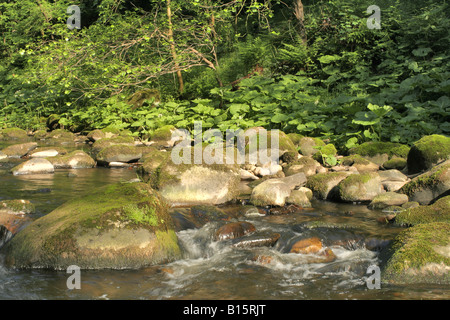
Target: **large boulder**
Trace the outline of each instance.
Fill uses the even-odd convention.
[[[433,222],[419,224],[403,231],[396,238],[392,250],[392,255],[388,261],[383,271],[381,278],[389,283],[398,284],[409,284],[430,283],[444,285],[450,284],[450,223],[446,222]]]
[[[450,138],[442,135],[430,135],[422,138],[413,144],[408,154],[407,163],[408,173],[413,174],[428,170],[429,170],[441,161],[450,159]]]
[[[450,188],[450,160],[448,160],[443,163],[434,167],[430,170],[414,178],[403,186],[398,192],[406,194],[409,197],[410,201],[416,201],[423,205],[429,204],[435,199],[449,192]]]
[[[173,223],[168,211],[168,205],[160,195],[148,185],[144,183],[120,183],[103,187],[84,196],[67,202],[50,213],[36,220],[30,225],[15,236],[2,250],[5,255],[5,263],[9,266],[20,268],[47,268],[59,270],[64,270],[71,265],[76,265],[83,269],[115,269],[138,268],[171,261],[180,257],[180,251],[176,234],[173,229]]]
[[[306,182],[306,177],[304,173],[297,173],[297,174],[289,176],[290,177],[269,179],[257,185],[252,191],[250,200],[254,205],[259,206],[265,206],[269,205],[278,206],[284,206],[286,202],[286,199],[290,196],[291,192],[294,188],[303,186]]]
[[[131,136],[117,136],[115,137],[99,139],[92,146],[92,152],[94,156],[98,154],[101,150],[107,147],[115,145],[134,146],[135,146],[135,142],[133,137]]]
[[[319,151],[316,147],[321,147],[325,146],[325,143],[319,138],[305,137],[303,137],[299,139],[298,144],[298,149],[301,154],[305,156],[311,156]]]
[[[11,172],[15,175],[41,174],[45,174],[54,173],[54,167],[48,160],[39,158],[35,158],[22,163],[15,167],[11,169]]]
[[[215,148],[202,147],[198,149],[180,146],[180,149],[173,149],[172,152],[166,152],[169,156],[162,156],[162,151],[155,154],[161,156],[157,161],[147,160],[151,162],[146,167],[139,170],[142,179],[160,191],[161,195],[172,204],[208,204],[215,205],[224,203],[233,200],[239,195],[240,173],[238,164],[233,164],[231,160],[227,162],[225,150],[219,158],[214,158],[215,152]],[[203,157],[199,160],[195,158],[195,150],[200,151]],[[153,158],[150,154],[149,159]]]
[[[380,176],[375,172],[365,172],[367,173],[356,174],[350,175],[343,180],[338,184],[339,200],[346,202],[369,202],[373,200],[376,196],[384,192]]]

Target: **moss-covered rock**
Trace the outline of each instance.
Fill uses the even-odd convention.
[[[375,163],[381,166],[385,162],[394,157],[398,157],[406,159],[410,148],[409,146],[398,143],[388,142],[366,142],[362,144],[349,150],[349,154],[357,154],[366,158],[370,161]]]
[[[402,232],[396,237],[392,255],[385,267],[381,278],[389,283],[402,284],[429,283],[442,284],[450,285],[450,258],[449,254],[450,244],[450,223],[446,222],[433,222],[427,223],[419,224]]]
[[[157,161],[140,170],[147,170],[146,175],[149,183],[160,191],[160,192],[167,200],[173,204],[211,204],[215,205],[227,202],[234,199],[239,195],[240,173],[238,164],[227,164],[226,153],[218,154],[221,160],[214,158],[215,154],[215,150],[210,148],[210,151],[207,146],[199,149],[203,156],[200,162],[195,157],[195,148],[181,148],[173,151],[164,156],[158,153],[157,155],[162,157]]]
[[[92,168],[96,166],[95,160],[82,150],[77,150],[65,155],[61,155],[53,157],[46,159],[52,163],[55,169],[59,169],[63,168],[68,169],[77,169]]]
[[[38,268],[65,269],[70,265],[76,265],[83,269],[98,269],[109,268],[114,269],[139,268],[155,264],[171,261],[180,257],[180,250],[171,218],[168,212],[168,205],[157,192],[144,183],[121,183],[107,186],[76,199],[69,201],[47,215],[38,219],[18,234],[3,248],[3,252],[6,256],[5,262],[9,266],[20,268]]]
[[[307,188],[311,189],[315,198],[321,200],[330,200],[338,198],[338,192],[337,185],[344,179],[349,176],[350,173],[346,172],[328,172],[326,173],[320,173],[313,176],[308,177],[306,185]]]
[[[407,165],[407,160],[404,158],[402,158],[394,156],[389,160],[385,162],[382,164],[383,168],[384,168],[388,170],[392,169],[403,170]]]
[[[58,140],[62,142],[70,142],[74,140],[75,136],[73,133],[67,130],[63,129],[57,129],[47,133],[46,138],[47,139],[54,139]]]
[[[399,192],[407,195],[411,201],[416,201],[423,205],[429,204],[434,199],[447,192],[450,188],[450,160],[448,160],[443,163],[434,167],[429,171],[414,178],[400,189]]]
[[[287,134],[279,130],[268,130],[257,128],[250,128],[245,132],[246,136],[245,140],[246,144],[245,149],[246,163],[254,164],[259,166],[263,166],[270,162],[277,162],[285,153],[289,153],[293,160],[298,153],[297,149]],[[276,147],[276,140],[278,137],[278,147]]]
[[[104,138],[96,141],[92,146],[92,152],[94,156],[98,154],[101,150],[109,146],[118,145],[133,146],[135,145],[134,140],[134,138],[130,136],[119,136],[115,137],[109,138]]]
[[[298,150],[302,155],[307,156],[311,156],[319,151],[314,147],[319,146],[325,146],[325,144],[320,138],[304,137],[303,136],[298,143]]]
[[[339,198],[341,201],[348,202],[367,202],[371,201],[378,195],[384,192],[381,182],[381,178],[377,173],[373,172],[365,172],[367,173],[356,174],[350,175],[343,180],[338,184]]]
[[[31,223],[31,219],[29,215],[35,213],[35,205],[28,200],[6,200],[0,201],[0,226],[2,225],[6,227],[13,235],[20,231],[30,223]]]
[[[407,161],[408,172],[412,174],[431,169],[435,165],[444,160],[450,159],[450,137],[445,136],[441,135],[430,135],[422,138],[413,144],[408,154]]]
[[[142,157],[142,148],[134,146],[122,145],[112,145],[102,149],[97,155],[96,158],[99,164],[103,165],[108,164],[112,162],[119,162],[126,163],[135,162]]]
[[[25,140],[29,139],[29,138],[26,131],[22,129],[18,128],[7,128],[0,131],[0,140]]]
[[[12,158],[19,158],[26,155],[29,152],[38,147],[36,142],[30,142],[28,143],[18,144],[12,145],[2,150],[2,153]]]
[[[337,155],[337,151],[336,147],[332,144],[328,144],[320,148],[319,152],[313,154],[313,159],[317,161],[322,164],[326,164],[324,162],[324,158],[330,157],[334,157]]]
[[[302,135],[297,133],[289,133],[288,136],[296,147],[298,147],[301,139],[305,136]]]
[[[354,155],[347,156],[342,158],[341,163],[342,165],[347,166],[351,166],[355,168],[359,172],[364,172],[375,171],[379,170],[379,165],[357,154],[352,154]]]
[[[311,202],[310,201],[312,193],[310,189],[304,188],[300,188],[303,190],[292,190],[290,194],[286,199],[286,203],[289,204],[294,204],[299,206],[303,208],[311,208],[312,206]]]
[[[305,156],[293,162],[292,162],[283,168],[283,172],[284,172],[286,176],[288,176],[296,174],[302,172],[308,177],[316,174],[316,170],[319,166],[320,168],[320,163],[310,157]]]
[[[396,224],[404,226],[409,226],[416,225],[422,223],[436,222],[443,221],[450,222],[450,196],[447,196],[440,199],[433,204],[432,205],[409,208],[404,210],[396,216],[395,221]]]

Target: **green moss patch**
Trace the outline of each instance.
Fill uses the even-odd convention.
[[[393,248],[393,254],[389,260],[383,273],[382,279],[398,283],[450,283],[450,278],[447,270],[450,264],[450,256],[442,254],[442,248],[450,246],[450,224],[447,222],[434,222],[432,223],[419,224],[404,231],[399,234],[396,239]]]
[[[358,154],[362,156],[367,156],[372,157],[378,154],[388,154],[389,158],[395,156],[403,158],[406,158],[410,149],[409,146],[397,143],[387,142],[366,142],[362,144],[349,150],[349,154]]]
[[[404,226],[410,226],[425,223],[444,221],[450,223],[450,196],[447,196],[440,199],[433,204],[428,206],[421,206],[414,208],[407,209],[398,214],[395,219],[395,223]]]
[[[449,159],[450,155],[450,138],[442,135],[429,135],[431,136],[426,136],[415,142],[408,154],[407,162],[408,168],[409,173],[416,173],[432,168],[432,166],[443,160]]]

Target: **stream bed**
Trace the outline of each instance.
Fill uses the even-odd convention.
[[[63,271],[39,270],[15,270],[4,267],[0,253],[0,299],[124,299],[131,300],[148,299],[152,300],[163,299],[218,300],[223,299],[252,300],[338,299],[450,299],[450,292],[447,287],[430,285],[398,286],[381,283],[381,289],[369,289],[366,282],[368,267],[382,264],[381,252],[403,228],[380,224],[375,220],[383,213],[370,210],[364,205],[340,204],[313,200],[313,208],[282,215],[240,215],[240,220],[251,222],[258,231],[276,232],[282,235],[273,247],[240,248],[232,246],[229,241],[214,241],[214,234],[219,226],[213,221],[200,228],[178,231],[179,242],[183,252],[183,258],[174,262],[138,270],[81,270],[81,289],[68,290],[66,282],[70,275]],[[53,174],[44,175],[14,176],[0,166],[0,200],[15,199],[28,199],[36,206],[35,219],[50,212],[65,202],[103,185],[136,179],[135,170],[100,168],[73,170],[59,169]],[[314,236],[321,238],[324,244],[332,249],[337,258],[332,263],[310,263],[297,254],[288,252],[288,248],[296,239]],[[247,208],[241,204],[222,206],[222,210],[236,213]]]

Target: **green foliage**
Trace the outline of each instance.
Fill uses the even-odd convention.
[[[171,44],[167,37],[168,21],[165,1],[112,1],[25,0],[20,2],[0,1],[0,31],[3,38],[0,44],[0,127],[19,127],[36,130],[44,128],[46,118],[54,113],[60,116],[59,125],[74,131],[88,131],[98,128],[128,129],[135,135],[149,138],[156,129],[166,125],[192,130],[194,121],[203,121],[203,128],[217,128],[222,131],[259,126],[328,140],[343,152],[367,141],[386,141],[409,144],[427,134],[450,135],[450,32],[450,6],[448,2],[388,0],[377,2],[382,10],[381,29],[367,29],[367,8],[373,1],[340,0],[304,1],[303,34],[299,29],[300,23],[293,13],[293,2],[242,0],[216,4],[211,0],[171,1],[176,60],[172,56]],[[65,26],[67,6],[78,4],[83,13],[82,30],[70,30]],[[160,103],[151,97],[132,106],[129,102],[134,93],[156,89],[160,94]],[[185,84],[185,92],[180,97],[175,73],[181,69]],[[259,75],[251,74],[257,64],[264,72]],[[324,162],[334,163],[333,157],[327,157]]]

